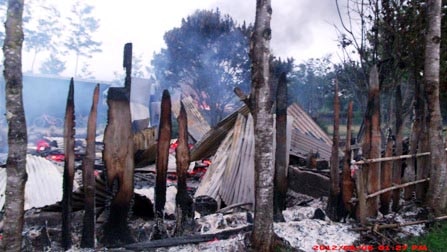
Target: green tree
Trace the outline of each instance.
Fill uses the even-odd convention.
[[[291,102],[297,102],[311,115],[315,117],[318,116],[321,111],[325,109],[332,109],[325,107],[328,105],[333,92],[331,84],[333,76],[332,65],[327,57],[320,59],[310,59],[296,66],[290,75],[289,91]]]
[[[250,75],[248,36],[250,29],[245,24],[238,26],[229,15],[221,15],[219,10],[211,11],[201,10],[182,20],[181,26],[168,31],[164,36],[167,48],[154,55],[152,63],[156,79],[165,88],[173,89],[178,88],[186,95],[190,95],[198,102],[204,114],[213,126],[228,112],[227,107],[239,103],[233,92],[234,87],[238,87],[247,91]]]
[[[68,29],[70,34],[64,43],[65,47],[70,51],[74,52],[76,57],[75,62],[74,76],[78,76],[78,72],[79,60],[83,57],[88,59],[92,57],[92,54],[101,52],[100,47],[102,43],[93,39],[93,33],[96,32],[99,27],[99,19],[96,19],[93,15],[94,6],[83,3],[82,1],[76,1],[73,5],[71,11],[71,16],[68,17],[69,25]]]
[[[58,39],[61,37],[63,28],[62,22],[60,22],[60,13],[55,6],[47,3],[46,0],[44,0],[30,2],[33,4],[28,4],[25,9],[26,21],[27,21],[24,25],[25,34],[24,49],[33,54],[30,72],[34,73],[34,67],[38,55],[44,52],[50,53],[52,55],[56,55],[64,52],[61,52]],[[38,15],[34,14],[38,12]]]
[[[43,74],[47,74],[58,75],[63,72],[66,68],[65,66],[65,62],[58,58],[56,55],[52,54],[40,65],[39,72]]]

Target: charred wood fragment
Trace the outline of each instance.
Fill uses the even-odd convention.
[[[71,229],[71,225],[72,201],[73,181],[74,177],[75,163],[74,164],[75,158],[74,147],[75,123],[74,119],[75,119],[74,113],[75,109],[74,100],[74,82],[72,77],[70,82],[66,108],[65,114],[64,131],[64,145],[65,159],[64,163],[63,186],[62,211],[62,247],[66,250],[70,249],[72,245]]]
[[[276,99],[276,145],[275,156],[274,199],[274,217],[275,221],[285,221],[281,211],[286,210],[286,196],[288,187],[287,180],[288,159],[287,154],[288,154],[287,147],[287,83],[286,74],[284,71],[280,76],[278,83]]]
[[[364,141],[362,145],[362,151],[366,159],[379,158],[381,155],[381,142],[380,119],[380,98],[379,79],[377,66],[373,66],[370,73],[368,102],[367,109],[364,120],[365,132]],[[380,163],[370,163],[363,167],[367,169],[364,171],[364,183],[366,187],[366,192],[370,194],[380,190]],[[368,199],[367,203],[367,217],[375,217],[378,210],[378,197]]]
[[[85,156],[82,164],[83,170],[82,175],[83,173],[84,199],[84,206],[85,212],[84,212],[82,236],[81,243],[81,247],[86,248],[95,248],[95,194],[96,182],[94,173],[95,151],[96,122],[97,120],[97,109],[99,97],[99,85],[96,85],[93,96],[93,101],[88,120],[87,129],[87,136],[86,141],[87,143]]]
[[[387,161],[382,163],[381,172],[381,189],[383,189],[388,188],[392,186],[393,169],[393,162],[389,161]],[[392,192],[387,192],[380,195],[380,209],[379,209],[382,214],[388,214],[392,196]],[[385,151],[385,157],[391,157],[393,154],[393,142],[392,134],[391,130],[389,130],[387,139],[387,143]]]
[[[353,102],[351,101],[348,106],[347,120],[346,143],[344,157],[343,165],[342,180],[342,195],[344,207],[348,214],[352,215],[354,212],[354,207],[351,202],[352,197],[353,198],[355,186],[354,181],[351,175],[351,144],[352,124],[353,106]]]
[[[162,95],[160,120],[159,129],[159,137],[157,145],[156,168],[155,200],[155,222],[152,237],[153,240],[165,238],[167,235],[166,230],[163,223],[164,211],[166,200],[166,186],[167,170],[171,137],[172,124],[171,119],[171,102],[170,93],[166,90],[164,90]]]
[[[339,221],[342,216],[343,207],[341,195],[340,182],[339,159],[339,136],[340,106],[338,86],[338,81],[334,79],[334,102],[333,106],[334,110],[333,135],[333,142],[331,154],[330,177],[330,192],[326,212],[329,218],[334,221]]]
[[[217,239],[227,239],[232,236],[238,234],[251,231],[253,226],[249,225],[244,227],[223,231],[218,233],[212,234],[207,234],[186,236],[182,236],[169,238],[161,240],[149,241],[126,245],[125,248],[134,251],[145,251],[151,249],[163,247],[167,247],[176,246],[187,244],[193,244],[210,241]]]
[[[114,196],[110,204],[109,215],[104,227],[104,243],[109,246],[124,244],[133,242],[134,240],[130,233],[127,220],[133,193],[134,148],[129,99],[130,95],[130,74],[129,65],[125,65],[126,69],[126,81],[129,81],[124,88],[110,88],[108,92],[107,102],[108,108],[108,122],[104,134],[104,147],[103,154],[104,162],[106,167],[107,181],[109,188],[115,192]],[[124,58],[128,58],[129,49],[125,50]],[[126,44],[127,49],[130,44]]]
[[[194,216],[193,201],[187,191],[187,183],[186,185],[187,173],[190,162],[190,151],[188,145],[188,137],[187,114],[182,102],[181,102],[180,112],[177,119],[178,123],[178,145],[176,149],[177,183],[176,208],[176,231],[175,229],[176,236],[192,233],[194,229]]]

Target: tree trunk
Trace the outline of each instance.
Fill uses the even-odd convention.
[[[178,123],[178,145],[176,149],[177,182],[176,209],[176,236],[179,236],[192,233],[194,229],[194,216],[193,201],[187,191],[187,186],[186,182],[188,169],[190,164],[190,151],[188,145],[188,138],[187,115],[186,111],[182,102],[180,102],[181,104],[179,115],[177,119]]]
[[[155,196],[155,222],[152,237],[153,240],[161,239],[167,237],[166,229],[165,229],[163,221],[164,217],[164,211],[166,200],[166,183],[170,144],[171,138],[172,123],[171,120],[171,99],[168,91],[164,89],[162,96],[160,122],[159,127],[156,162],[156,173]]]
[[[379,79],[377,67],[373,66],[370,73],[369,89],[368,106],[365,117],[365,138],[362,147],[363,155],[368,159],[379,158],[381,155],[381,142],[380,119],[380,100]],[[380,190],[380,162],[372,163],[366,165],[363,177],[365,180],[367,194],[370,194]],[[367,200],[366,204],[367,213],[367,217],[375,217],[378,209],[378,196]]]
[[[351,161],[351,136],[352,132],[351,128],[352,126],[353,106],[353,102],[351,101],[348,106],[347,120],[346,143],[343,165],[342,180],[342,193],[343,203],[345,208],[350,215],[354,214],[354,210],[351,201],[353,197],[354,193],[354,187],[355,187],[353,179],[351,175],[350,165]]]
[[[97,108],[99,96],[99,84],[94,88],[93,101],[88,120],[87,129],[87,136],[86,140],[87,144],[85,156],[83,160],[83,175],[84,197],[84,207],[85,211],[84,213],[81,246],[83,248],[95,248],[95,225],[96,221],[95,216],[95,193],[96,181],[94,172],[95,152],[96,123],[97,119]]]
[[[428,107],[429,129],[428,133],[429,137],[431,157],[430,158],[430,179],[427,197],[427,203],[434,211],[436,215],[440,215],[446,212],[447,202],[447,169],[446,156],[442,132],[442,121],[439,98],[439,82],[440,60],[441,23],[441,0],[427,0],[428,28],[426,36],[426,41],[424,68],[424,80],[426,96]]]
[[[4,62],[5,96],[6,100],[6,117],[8,124],[8,155],[6,165],[7,179],[6,183],[3,234],[3,251],[20,251],[22,243],[22,233],[24,222],[24,200],[25,184],[27,179],[26,168],[27,138],[27,133],[26,122],[24,113],[22,91],[23,87],[22,66],[22,48],[23,38],[22,19],[24,0],[9,0],[7,9],[5,27],[5,36],[3,48]]]
[[[278,83],[276,99],[276,141],[275,164],[275,178],[274,206],[274,216],[276,221],[285,221],[281,211],[286,210],[286,198],[288,186],[287,181],[288,158],[287,143],[287,84],[286,73],[281,73]]]
[[[66,250],[70,249],[72,245],[72,236],[71,238],[72,228],[71,218],[72,210],[72,197],[75,163],[74,147],[75,125],[74,119],[75,115],[74,94],[74,85],[73,78],[71,78],[69,89],[65,114],[64,131],[64,146],[65,158],[64,163],[63,186],[62,211],[62,247]]]
[[[330,219],[334,221],[339,221],[341,217],[342,212],[341,211],[342,200],[340,192],[340,180],[339,157],[339,132],[340,110],[340,103],[338,93],[338,81],[334,80],[334,102],[333,106],[334,110],[333,135],[333,142],[330,161],[330,192],[326,211]]]
[[[270,70],[270,54],[269,45],[271,37],[271,31],[270,24],[272,9],[270,0],[258,0],[256,6],[256,13],[254,29],[251,39],[251,44],[250,53],[252,64],[252,83],[250,99],[250,108],[254,121],[255,145],[255,210],[254,225],[251,239],[254,251],[270,251],[272,248],[273,234],[273,209],[272,205],[273,201],[274,179],[273,126],[272,103],[271,90],[269,86]]]

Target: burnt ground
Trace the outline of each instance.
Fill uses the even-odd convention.
[[[385,229],[379,232],[369,230],[353,233],[348,231],[347,227],[352,227],[357,225],[354,220],[350,220],[344,226],[331,222],[324,214],[326,198],[315,198],[289,191],[287,200],[286,223],[275,223],[275,232],[283,237],[292,246],[294,251],[309,251],[305,244],[314,246],[318,244],[334,245],[344,241],[344,245],[357,245],[366,244],[372,246],[399,244],[405,237],[422,234],[430,224],[424,224],[402,228]],[[25,221],[23,251],[61,251],[61,213],[56,205],[44,208],[26,210]],[[195,209],[202,217],[196,219],[195,235],[208,234],[250,226],[253,218],[252,213],[243,209],[237,209],[236,213],[215,213],[217,209],[217,203],[213,200],[203,197],[195,198]],[[146,242],[150,240],[154,223],[152,201],[142,194],[135,194],[133,201],[133,207],[129,215],[129,229],[136,242]],[[161,248],[157,251],[199,251],[203,250],[214,251],[245,251],[249,246],[249,232],[244,228],[238,233],[214,238],[212,242],[168,248]],[[417,202],[410,201],[404,203],[400,213],[380,216],[373,222],[379,225],[383,224],[427,219],[427,214],[425,210],[419,207]],[[101,241],[103,236],[103,227],[107,214],[107,210],[103,202],[97,206],[96,243],[96,250],[108,250]],[[73,246],[72,251],[79,251],[81,237],[83,210],[73,212],[72,232]],[[135,172],[135,190],[149,189],[154,188],[155,174],[148,172]],[[172,200],[167,203],[171,210],[166,212],[165,219],[166,228],[171,237],[175,226],[175,216],[172,212],[173,204]],[[199,172],[188,177],[188,192],[192,197],[200,181],[201,172]],[[175,174],[168,174],[168,188],[175,189],[176,183]],[[346,240],[342,237],[331,238],[330,233],[346,234]],[[99,176],[104,170],[99,163],[97,169]],[[76,176],[79,184],[81,175],[79,169]],[[355,241],[348,238],[357,234]]]

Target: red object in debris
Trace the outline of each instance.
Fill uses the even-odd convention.
[[[64,161],[65,157],[65,155],[60,153],[56,154],[49,154],[47,157],[47,159],[49,159],[53,161],[61,162]]]
[[[170,146],[169,152],[172,153],[175,151],[178,146],[178,140],[177,140],[173,142]],[[193,144],[188,144],[189,149],[192,149],[193,148]]]
[[[39,139],[41,140],[37,141],[36,146],[37,144],[37,151],[40,152],[44,151],[50,148],[50,144],[49,141],[48,141],[44,139]]]

